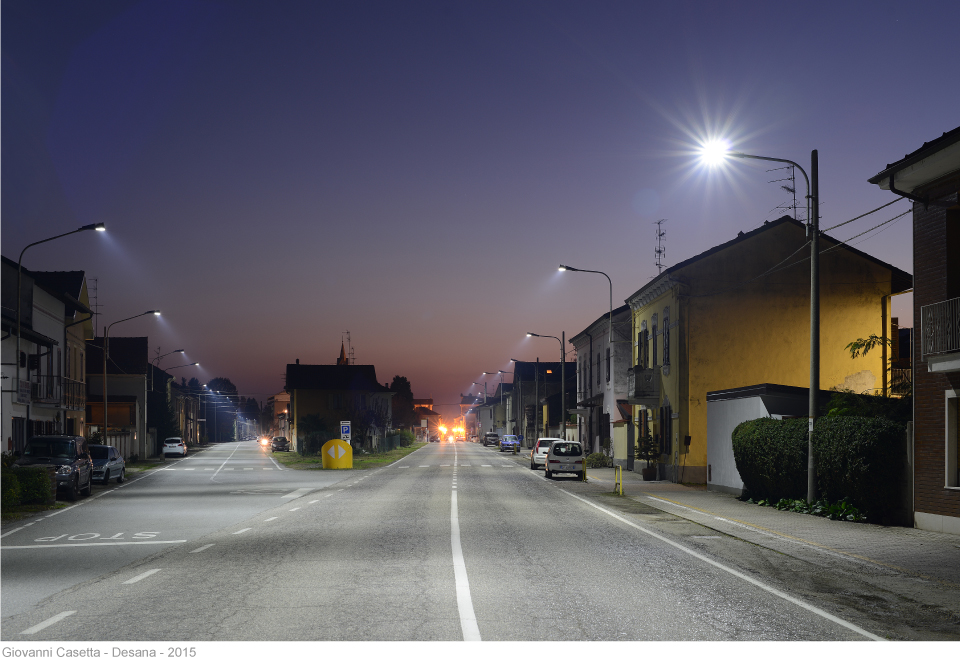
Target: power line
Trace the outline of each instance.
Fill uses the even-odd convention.
[[[821,230],[821,234],[840,227],[871,214],[904,199],[902,196],[892,201],[877,208],[867,212],[849,220],[829,228]]]

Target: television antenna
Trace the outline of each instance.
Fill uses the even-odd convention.
[[[658,275],[661,273],[664,266],[663,259],[665,256],[665,248],[663,245],[663,240],[665,236],[665,232],[662,228],[662,224],[668,220],[662,219],[652,223],[657,225],[656,234],[657,244],[655,250],[655,264],[658,269]]]

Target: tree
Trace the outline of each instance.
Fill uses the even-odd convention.
[[[875,334],[871,334],[866,338],[859,338],[845,346],[845,350],[849,350],[851,355],[851,359],[867,355],[871,349],[888,346],[892,346],[892,339],[888,338],[880,337]],[[912,394],[912,388],[909,381],[896,381],[891,386],[891,394],[898,396],[907,396]],[[892,357],[885,366],[886,370],[892,373]],[[886,391],[882,394],[886,397]]]
[[[393,422],[395,427],[407,427],[415,425],[418,421],[418,415],[414,412],[412,388],[407,378],[399,375],[395,375],[389,388],[394,394],[392,401],[392,408]]]

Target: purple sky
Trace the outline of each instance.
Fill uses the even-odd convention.
[[[722,172],[700,169],[694,155],[699,139],[723,134],[741,151],[809,163],[811,148],[820,150],[821,227],[829,227],[894,199],[866,179],[960,122],[956,43],[939,28],[960,23],[960,3],[945,1],[792,3],[750,2],[255,2],[3,0],[2,10],[2,249],[13,260],[25,244],[101,220],[109,231],[72,236],[28,251],[23,265],[36,270],[83,270],[98,281],[101,325],[157,307],[164,313],[114,326],[111,335],[149,335],[151,351],[182,348],[203,366],[171,372],[200,378],[229,377],[243,393],[262,399],[281,389],[287,362],[332,363],[338,355],[343,331],[350,331],[357,363],[373,364],[384,383],[397,374],[410,378],[415,396],[454,403],[484,371],[510,370],[509,358],[558,360],[556,341],[525,338],[525,332],[573,336],[608,309],[608,285],[601,275],[556,272],[558,262],[609,273],[616,307],[654,275],[654,221],[666,218],[666,265],[677,263],[782,214],[772,209],[790,201],[764,163],[736,162]],[[912,273],[909,215],[856,247]],[[908,209],[903,201],[836,232],[844,240]],[[893,312],[910,325],[909,296],[900,296]]]

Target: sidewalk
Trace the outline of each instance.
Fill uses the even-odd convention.
[[[960,536],[900,527],[887,527],[866,523],[855,523],[790,512],[743,502],[728,494],[665,482],[644,482],[640,474],[622,470],[624,496],[665,512],[754,544],[801,559],[845,570],[855,570],[932,581],[940,586],[955,589],[955,611],[960,612]],[[588,481],[609,492],[614,490],[615,472],[613,468],[588,470]]]

